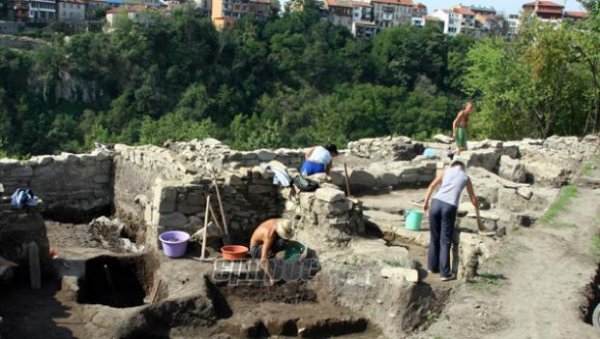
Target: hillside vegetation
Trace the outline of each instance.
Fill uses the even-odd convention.
[[[0,151],[5,155],[24,157],[29,155],[88,149],[94,143],[162,144],[167,139],[179,140],[213,136],[237,148],[304,146],[330,141],[341,144],[356,138],[386,135],[406,135],[425,139],[438,132],[449,133],[453,117],[467,99],[477,100],[472,130],[476,137],[501,138],[541,137],[556,134],[580,135],[594,131],[600,123],[597,118],[600,107],[600,28],[594,0],[588,6],[592,10],[589,21],[576,25],[569,23],[553,28],[533,20],[524,21],[519,38],[508,41],[499,37],[474,38],[465,36],[449,37],[433,26],[423,28],[401,27],[383,31],[372,39],[356,39],[345,29],[320,20],[316,10],[307,2],[306,10],[261,22],[246,18],[232,29],[217,33],[208,18],[199,17],[191,10],[174,11],[169,19],[153,14],[139,24],[120,19],[112,32],[88,32],[70,36],[54,35],[50,45],[27,52],[0,48]]]

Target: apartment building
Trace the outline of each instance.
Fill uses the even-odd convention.
[[[203,14],[208,16],[211,15],[212,7],[212,0],[194,0],[195,8]]]
[[[333,23],[334,25],[343,26],[352,31],[352,27],[354,12],[354,7],[352,1],[348,0],[325,0],[325,9],[327,14],[327,18],[329,22]]]
[[[524,13],[532,13],[542,20],[545,21],[558,21],[562,19],[564,7],[563,5],[550,1],[535,1],[523,4],[522,8]]]
[[[413,18],[417,17],[418,18],[425,18],[423,17],[427,16],[427,6],[421,3],[417,3],[413,5]]]
[[[510,14],[507,20],[508,28],[508,29],[507,33],[509,37],[513,37],[517,35],[518,35],[520,27],[520,16],[516,14]]]
[[[27,2],[29,3],[28,22],[45,23],[49,23],[57,20],[56,9],[56,5],[57,5],[55,0],[31,0]]]
[[[372,0],[371,2],[373,10],[375,25],[383,29],[403,25],[411,24],[411,20],[413,15],[413,9],[414,5],[412,0]]]
[[[444,23],[444,33],[452,36],[460,34],[469,34],[474,32],[476,28],[475,13],[468,7],[458,5],[450,9],[438,9],[431,15]]]
[[[235,25],[236,22],[243,17],[250,14],[259,19],[267,19],[271,12],[271,4],[270,0],[212,0],[211,19],[216,28],[220,30],[228,26]]]
[[[80,0],[57,0],[58,16],[58,20],[62,22],[67,22],[74,23],[81,22],[85,21],[86,17],[86,3]]]

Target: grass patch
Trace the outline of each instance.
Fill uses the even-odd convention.
[[[559,195],[544,214],[539,220],[543,223],[551,223],[562,213],[566,211],[568,207],[571,200],[578,195],[578,191],[577,187],[572,185],[568,185],[563,188]]]
[[[577,225],[573,223],[561,222],[556,221],[550,223],[550,226],[557,229],[561,229],[576,228],[577,226]]]
[[[594,168],[594,166],[590,163],[585,163],[582,170],[582,175],[585,176],[589,176],[592,172]]]
[[[531,249],[526,246],[518,239],[513,238],[513,239],[504,246],[503,246],[502,250],[492,256],[491,261],[497,265],[501,266],[512,263],[516,260],[518,255],[527,251]]]
[[[591,240],[591,248],[592,254],[596,261],[600,261],[600,235],[594,235]]]
[[[502,275],[492,274],[481,274],[476,277],[468,285],[472,289],[480,293],[486,294],[491,292],[495,288],[502,285],[506,279],[506,277]]]

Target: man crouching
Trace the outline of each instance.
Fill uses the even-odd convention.
[[[290,220],[279,218],[269,219],[261,223],[254,231],[250,243],[250,256],[255,259],[260,259],[260,265],[270,279],[270,283],[272,284],[276,281],[269,265],[269,258],[273,258],[279,251],[285,251],[288,240],[294,237],[294,232],[292,224]]]

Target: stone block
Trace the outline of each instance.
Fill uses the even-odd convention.
[[[185,215],[189,215],[199,213],[203,213],[206,207],[206,195],[200,192],[196,191],[187,192],[187,194],[183,195],[182,199],[177,199],[177,210]]]
[[[94,176],[93,181],[95,183],[102,184],[106,184],[110,183],[110,177],[107,173],[106,175],[98,175]]]
[[[531,188],[525,187],[519,187],[517,190],[517,194],[524,198],[528,200],[531,199],[532,195],[533,195],[533,191]]]
[[[272,160],[276,158],[277,154],[275,154],[275,153],[263,150],[260,151],[259,150],[257,156],[260,161],[264,161],[267,162]]]
[[[432,139],[436,141],[445,144],[451,144],[452,142],[452,138],[448,136],[441,134],[436,134]]]
[[[376,181],[375,177],[371,173],[364,169],[355,169],[351,172],[349,180],[351,185],[355,185],[365,187],[373,187],[376,185]]]
[[[395,282],[399,282],[406,281],[415,283],[419,282],[419,275],[417,270],[409,268],[399,267],[383,267],[381,270],[381,276],[385,278],[389,279]]]
[[[519,161],[520,160],[513,159],[507,155],[502,155],[500,159],[499,176],[505,179],[510,180],[514,182],[521,183],[525,183],[527,180],[527,171],[524,164]]]
[[[163,213],[168,213],[176,211],[177,195],[177,191],[175,187],[162,187],[160,190],[159,199],[158,212]]]
[[[248,186],[248,193],[251,194],[261,194],[274,193],[276,189],[276,186],[272,185],[254,185],[254,184]]]
[[[300,206],[305,210],[310,210],[315,199],[315,194],[313,193],[307,192],[303,192],[299,194]]]
[[[343,200],[345,199],[345,195],[343,191],[337,189],[329,188],[320,188],[315,191],[315,198],[322,201],[329,203],[335,202],[338,201]]]
[[[172,213],[159,213],[157,224],[166,228],[167,229],[173,228],[180,227],[188,223],[188,218],[180,212],[176,212]]]
[[[33,170],[31,166],[25,165],[24,166],[20,166],[10,169],[6,171],[4,177],[9,176],[15,178],[27,178],[32,176],[33,174]]]

